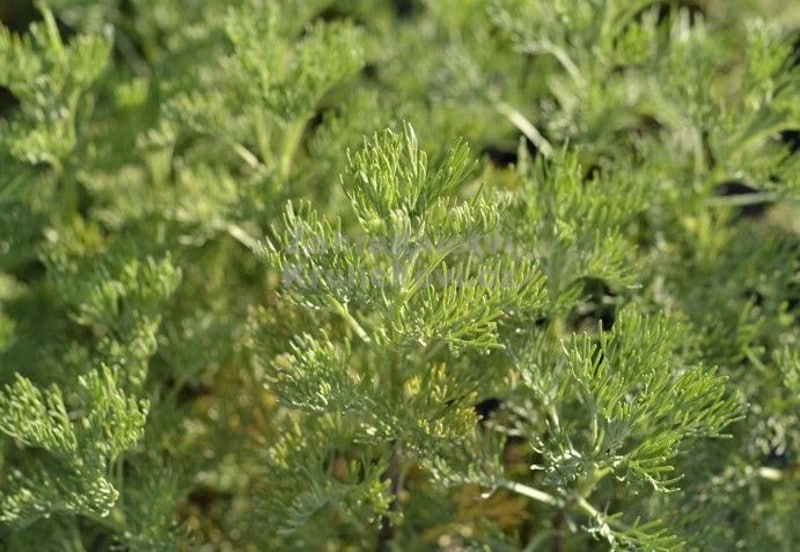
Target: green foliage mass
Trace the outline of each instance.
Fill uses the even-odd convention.
[[[10,550],[793,550],[800,538],[800,247],[800,70],[800,9],[789,1],[525,0],[245,0],[241,2],[110,0],[8,1],[0,5],[0,548]]]

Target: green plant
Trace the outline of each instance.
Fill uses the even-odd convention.
[[[190,0],[162,2],[57,0],[15,13],[40,16],[25,32],[0,28],[0,82],[8,99],[0,123],[0,542],[10,550],[200,549],[379,550],[791,549],[797,538],[800,381],[798,352],[798,158],[782,139],[800,127],[796,97],[800,83],[787,22],[800,20],[798,8],[773,2],[728,2],[451,0],[410,2],[249,0],[236,6]]]

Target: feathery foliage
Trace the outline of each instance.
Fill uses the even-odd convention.
[[[617,550],[790,550],[798,540],[800,364],[800,276],[798,7],[787,1],[525,0],[245,1],[233,5],[203,0],[0,1],[0,547],[9,550]]]

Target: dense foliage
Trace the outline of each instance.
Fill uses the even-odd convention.
[[[800,56],[795,49],[800,8],[792,1],[522,0],[247,0],[231,3],[196,0],[52,0],[35,4],[11,0],[0,3],[0,443],[0,548],[11,550],[793,550],[800,538],[800,208]]]

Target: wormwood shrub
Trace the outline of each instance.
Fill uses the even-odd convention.
[[[0,3],[0,390],[0,546],[10,550],[606,550],[792,550],[798,541],[800,364],[798,352],[798,134],[800,110],[795,28],[800,12],[791,2],[629,0],[248,1],[53,1],[30,6],[20,1]]]

